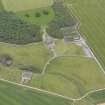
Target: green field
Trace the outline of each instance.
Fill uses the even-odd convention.
[[[2,5],[2,0],[0,0],[0,11],[3,10],[4,10],[3,3]]]
[[[6,67],[1,64],[0,65],[0,77],[4,78],[5,79],[20,83],[21,80],[22,70],[20,70],[20,65],[33,66],[36,68],[33,72],[33,78],[30,84],[30,85],[35,86],[36,86],[35,84],[37,83],[35,79],[37,78],[37,82],[38,80],[38,79],[36,75],[36,73],[41,73],[44,67],[47,62],[52,56],[52,55],[49,51],[47,47],[44,43],[38,43],[26,45],[21,46],[17,45],[8,44],[4,43],[0,43],[0,47],[1,51],[0,52],[0,56],[5,54],[8,55],[13,58],[13,63],[10,67]],[[73,44],[67,45],[64,44],[63,41],[59,40],[55,43],[56,45],[55,50],[58,56],[59,55],[65,54],[67,57],[67,55],[71,56],[73,55],[77,55],[81,56],[84,55],[84,54],[81,47]]]
[[[105,103],[105,90],[101,90],[96,92],[95,92],[87,96],[87,99],[93,104]]]
[[[48,50],[48,46],[43,42],[30,44],[26,45],[17,45],[5,43],[0,43],[0,57],[3,55],[8,55],[13,58],[13,64],[9,67],[4,66],[0,61],[0,78],[2,78],[14,82],[20,83],[22,76],[22,69],[20,69],[20,66],[34,66],[35,68],[33,72],[32,78],[33,79],[23,84],[56,93],[65,96],[72,98],[80,98],[88,92],[93,91],[99,89],[105,88],[105,76],[96,62],[93,58],[86,57],[83,51],[82,47],[74,44],[64,44],[63,40],[55,40],[55,46],[54,50],[56,55],[51,61],[53,54]],[[105,51],[104,47],[105,43],[104,38],[105,40],[105,20],[104,22],[105,14],[105,0],[90,0],[92,1],[84,0],[64,0],[70,10],[72,8],[73,16],[77,18],[81,25],[80,24],[79,30],[82,36],[86,39],[88,44],[91,48],[98,59],[101,63],[105,69]],[[82,99],[77,101],[73,104],[72,101],[66,100],[62,98],[55,96],[49,95],[38,91],[25,88],[0,81],[0,105],[70,105],[96,105],[100,103],[105,103],[105,90],[94,92],[88,95]],[[55,15],[53,9],[49,6],[51,6],[54,0],[0,0],[0,10],[12,11],[22,20],[32,24],[43,26],[47,25],[53,20]],[[46,63],[51,60],[48,64]]]
[[[80,46],[73,44],[64,44],[63,40],[56,40],[55,43],[56,44],[55,49],[57,55],[60,56],[58,55],[72,56],[84,56],[85,55],[82,48]]]
[[[17,66],[22,64],[25,65],[34,65],[37,69],[37,71],[38,69],[40,73],[41,72],[43,67],[48,60],[52,55],[50,55],[48,50],[46,46],[43,45],[43,43],[39,43],[26,45],[21,46],[15,45],[10,44],[0,43],[0,48],[1,52],[0,50],[0,55],[5,54],[6,54],[12,57],[13,59],[13,63],[12,68],[15,67],[19,67]]]
[[[2,0],[3,4],[4,4],[4,8],[8,11],[14,11],[15,12],[25,10],[33,9],[42,7],[46,7],[47,5],[47,7],[51,5],[52,5],[53,1],[52,3],[52,0]],[[12,5],[11,6],[11,4],[12,4]]]
[[[71,7],[73,11],[73,13],[79,20],[81,24],[80,29],[81,34],[87,39],[88,43],[91,47],[94,53],[97,57],[105,69],[105,51],[104,47],[105,43],[105,28],[104,30],[105,24],[105,20],[104,22],[105,16],[105,0],[89,0],[91,1],[85,0],[64,0],[68,2],[66,3],[72,4],[72,8],[69,4],[69,7]]]
[[[42,92],[35,90],[30,89],[23,87],[18,86],[3,82],[0,81],[0,105],[71,105],[72,101],[68,100],[55,96],[46,94]]]
[[[27,22],[34,24],[41,25],[45,25],[49,23],[54,17],[54,13],[51,7],[49,7],[53,4],[53,0],[8,0],[10,1],[6,0],[2,0],[3,6],[0,2],[1,6],[0,7],[2,8],[4,7],[6,11],[10,11],[15,12],[20,19]],[[47,10],[47,14],[46,12]]]
[[[99,66],[97,66],[97,63],[92,59],[81,57],[57,57],[59,58],[55,58],[53,61],[52,60],[48,66],[47,65],[46,71],[44,75],[40,77],[39,75],[34,75],[32,80],[27,85],[33,86],[46,90],[61,94],[65,96],[76,98],[81,96],[88,92],[88,91],[96,89],[103,88],[105,87],[105,77],[103,73],[102,71],[101,73]],[[95,73],[95,77],[94,75]]]
[[[100,88],[104,88],[105,86],[105,77],[103,73],[102,71],[101,73],[99,66],[97,66],[97,63],[92,59],[81,57],[59,57],[55,59],[47,66],[47,68],[45,74],[42,80],[43,82],[43,88],[49,90],[49,91],[53,91],[60,94],[71,97],[75,98],[79,97],[83,95],[87,92],[91,90],[97,89]],[[95,77],[94,75],[95,73]]]
[[[16,12],[17,16],[24,21],[29,22],[33,24],[41,25],[45,25],[49,23],[54,17],[54,13],[51,7],[45,7],[47,8],[43,7],[45,8],[40,8],[29,10]],[[42,13],[45,11],[49,12],[46,14]]]
[[[91,93],[82,99],[74,103],[76,104],[73,105],[99,105],[103,103],[105,103],[105,89],[104,89],[102,90],[101,90]]]

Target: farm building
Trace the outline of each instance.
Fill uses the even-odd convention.
[[[31,81],[32,76],[32,72],[30,71],[24,70],[22,73],[22,82],[21,80],[22,84],[24,81],[25,83],[29,81],[30,79]]]

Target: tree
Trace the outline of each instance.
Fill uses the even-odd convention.
[[[0,41],[3,42],[11,43],[16,44],[26,44],[40,41],[42,40],[40,28],[39,26],[30,24],[30,23],[25,22],[19,19],[14,13],[10,12],[0,12]]]
[[[52,6],[53,9],[55,13],[55,17],[54,20],[52,20],[49,24],[48,28],[47,29],[48,34],[52,36],[52,37],[59,38],[64,38],[64,34],[62,32],[62,28],[63,28],[67,29],[64,27],[70,27],[70,28],[75,26],[76,24],[76,22],[73,16],[72,15],[71,13],[70,15],[70,11],[69,13],[68,8],[64,6],[63,2],[57,1],[56,0]]]

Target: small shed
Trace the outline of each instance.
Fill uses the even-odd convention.
[[[32,72],[30,71],[24,70],[22,73],[22,83],[25,82],[25,83],[31,80],[32,78]]]

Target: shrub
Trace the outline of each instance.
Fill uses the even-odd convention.
[[[41,14],[37,12],[38,13],[35,13],[36,18],[37,17],[40,17],[41,15]]]
[[[26,65],[22,64],[20,65],[19,66],[20,71],[21,70],[32,71],[30,72],[40,73],[40,71],[33,65],[28,65],[24,64]]]
[[[31,16],[28,14],[24,14],[26,15],[24,16],[29,18]]]
[[[45,10],[43,10],[43,14],[46,15],[50,14],[49,13],[49,11]]]

